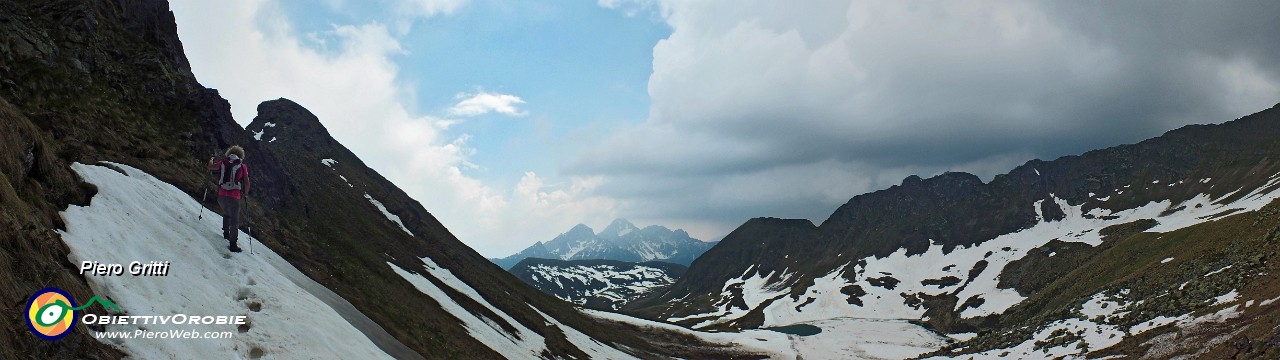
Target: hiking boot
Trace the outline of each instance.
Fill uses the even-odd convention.
[[[236,253],[238,253],[242,252],[242,249],[234,245],[231,245],[229,248],[230,251]]]

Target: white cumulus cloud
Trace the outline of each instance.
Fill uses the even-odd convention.
[[[401,9],[412,14],[427,17],[438,15],[447,15],[451,14],[468,2],[467,0],[400,0],[400,5]]]
[[[533,173],[526,174],[519,184],[509,189],[496,188],[466,173],[477,166],[468,159],[475,150],[468,145],[472,135],[450,133],[449,128],[457,119],[416,113],[415,91],[407,86],[394,60],[406,54],[398,38],[381,23],[336,26],[322,34],[297,34],[275,0],[239,0],[211,2],[180,1],[172,3],[182,41],[196,76],[205,85],[217,89],[231,103],[233,115],[240,124],[248,124],[256,114],[256,107],[261,101],[285,97],[311,110],[337,139],[376,170],[419,201],[464,242],[487,256],[508,256],[536,240],[548,239],[579,222],[605,223],[615,214],[613,201],[592,195],[600,179],[588,176],[567,179],[565,183],[550,183]],[[523,102],[518,97],[480,92],[459,102],[460,108],[520,115],[514,106]],[[461,2],[418,1],[424,11],[444,14],[454,10]]]
[[[473,94],[457,94],[459,101],[447,110],[451,115],[460,116],[474,116],[486,114],[494,112],[511,116],[522,116],[528,113],[515,108],[520,104],[525,104],[524,100],[517,96],[504,94],[479,91]]]

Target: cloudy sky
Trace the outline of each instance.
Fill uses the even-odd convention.
[[[1020,2],[1016,3],[904,1],[606,0],[233,0],[172,2],[179,32],[198,79],[226,96],[239,123],[249,124],[260,101],[286,97],[315,112],[336,138],[419,201],[460,238],[487,257],[505,256],[583,223],[599,229],[616,217],[684,229],[703,240],[717,240],[748,218],[766,216],[822,220],[852,196],[896,184],[905,176],[964,170],[988,179],[1032,158],[1047,159],[1145,139],[1186,124],[1223,122],[1280,103],[1280,3],[1272,2]]]

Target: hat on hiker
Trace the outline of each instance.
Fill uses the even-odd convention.
[[[237,145],[233,145],[226,150],[225,156],[228,157],[235,155],[237,158],[244,159],[245,155],[244,151],[241,147]]]

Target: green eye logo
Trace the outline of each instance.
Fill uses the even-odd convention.
[[[85,305],[77,307],[71,295],[61,289],[49,287],[38,291],[32,296],[27,305],[27,324],[31,332],[40,338],[51,341],[59,339],[69,334],[77,321],[76,313],[98,301],[104,308],[120,311],[119,307],[110,301],[94,296]]]
[[[74,306],[74,301],[69,294],[59,288],[45,288],[33,295],[28,303],[27,325],[33,333],[39,337],[50,341],[59,339],[69,334],[76,321]]]

